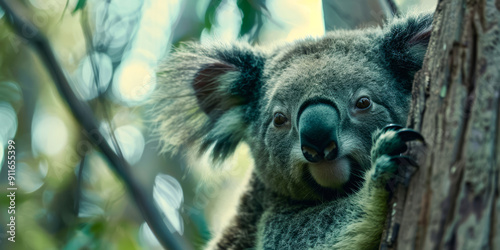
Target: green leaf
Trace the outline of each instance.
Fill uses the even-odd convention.
[[[78,1],[75,8],[72,12],[72,14],[73,14],[79,10],[80,10],[84,8],[86,4],[86,0],[78,0]]]
[[[205,14],[205,28],[208,30],[210,30],[215,22],[216,22],[215,19],[217,9],[221,4],[222,0],[211,0],[208,6],[207,7]]]
[[[241,37],[248,35],[250,41],[256,41],[260,31],[264,23],[264,17],[269,16],[269,12],[266,6],[266,0],[238,0],[237,3],[238,8],[241,10],[242,16],[242,22],[239,35]]]

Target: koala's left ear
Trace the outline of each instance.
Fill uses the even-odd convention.
[[[156,126],[155,130],[163,145],[163,151],[176,153],[185,146],[200,152],[210,151],[214,161],[221,162],[233,153],[240,141],[246,138],[248,125],[256,119],[256,108],[262,87],[262,70],[264,66],[265,58],[264,54],[247,44],[226,44],[214,43],[201,45],[197,43],[186,43],[178,49],[170,54],[157,73],[158,85],[152,99],[153,108],[152,115]]]
[[[422,66],[423,60],[429,43],[432,27],[433,14],[422,14],[393,20],[384,29],[384,35],[381,48],[382,54],[388,68],[397,80],[402,83],[404,88],[410,90],[412,84],[414,75]]]

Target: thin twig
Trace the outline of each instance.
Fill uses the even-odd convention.
[[[86,153],[83,154],[85,155],[83,155],[79,165],[77,177],[77,185],[75,195],[75,202],[74,207],[75,215],[78,216],[80,209],[80,200],[82,192],[81,189],[83,174],[83,170],[85,163]]]
[[[72,111],[72,113],[89,135],[91,141],[98,147],[111,163],[110,166],[115,172],[122,179],[143,216],[153,232],[163,247],[170,249],[189,249],[189,247],[178,233],[171,233],[166,224],[167,222],[163,218],[154,204],[152,197],[142,190],[139,184],[132,176],[128,163],[117,155],[109,145],[102,135],[98,128],[97,123],[89,106],[78,99],[72,90],[67,79],[50,46],[48,41],[34,25],[29,21],[20,17],[13,9],[11,5],[16,5],[16,9],[21,9],[20,5],[14,1],[10,1],[0,0],[0,5],[4,10],[8,21],[16,31],[20,37],[25,39],[37,50],[47,69],[50,73],[59,92],[65,100]]]
[[[95,51],[89,25],[88,24],[88,14],[85,7],[81,12],[81,19],[80,21],[84,36],[86,44],[87,50],[87,55],[89,59],[93,73],[94,79],[94,85],[96,89],[98,102],[100,106],[103,110],[104,120],[109,129],[109,134],[111,142],[119,158],[123,158],[123,154],[120,145],[119,145],[114,132],[114,125],[111,121],[110,116],[110,112],[106,103],[104,99],[103,94],[101,90],[100,79],[100,72],[97,67],[98,66],[95,60],[94,53]],[[107,13],[109,5],[108,3],[106,6],[106,13]],[[107,15],[105,17],[107,20]]]

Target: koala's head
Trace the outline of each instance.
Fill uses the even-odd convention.
[[[237,145],[243,141],[249,145],[255,162],[256,173],[267,187],[276,192],[300,200],[330,199],[354,192],[362,185],[363,175],[370,166],[370,151],[372,144],[372,132],[390,123],[404,124],[407,117],[414,74],[420,69],[430,36],[431,15],[422,15],[395,20],[383,28],[335,32],[318,39],[309,39],[282,46],[270,51],[256,49],[244,44],[229,45],[215,44],[210,46],[194,44],[188,44],[171,55],[158,73],[158,78],[161,83],[153,99],[155,106],[153,110],[157,125],[156,130],[160,135],[166,151],[176,151],[181,146],[191,147],[202,152],[209,150],[215,162],[224,160],[233,153]]]

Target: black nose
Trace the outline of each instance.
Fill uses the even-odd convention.
[[[306,107],[299,116],[298,126],[299,130],[301,147],[304,157],[310,162],[318,162],[324,159],[328,160],[332,160],[336,158],[338,153],[337,137],[335,133],[338,122],[338,115],[336,110],[331,105],[320,103],[318,104],[312,104]]]

